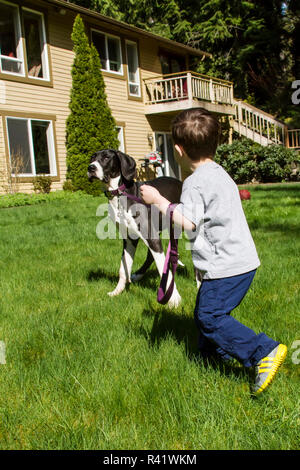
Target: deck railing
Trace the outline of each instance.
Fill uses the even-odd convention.
[[[300,150],[300,129],[295,129],[291,130],[288,130],[288,135],[287,144],[289,148],[293,149]]]
[[[243,135],[259,143],[268,145],[273,143],[276,144],[286,145],[286,125],[267,113],[241,100],[235,101],[235,125],[234,127],[240,135]]]
[[[153,104],[170,102],[175,100],[194,99],[230,105],[233,105],[233,87],[232,83],[227,81],[210,77],[193,72],[184,72],[173,74],[156,77],[149,79],[144,79],[146,90],[146,104]]]

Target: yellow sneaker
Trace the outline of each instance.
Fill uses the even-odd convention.
[[[270,385],[276,374],[279,368],[284,361],[287,353],[287,348],[285,344],[280,344],[268,354],[269,355],[260,360],[256,367],[256,373],[255,382],[252,388],[252,395],[258,395],[263,391]]]

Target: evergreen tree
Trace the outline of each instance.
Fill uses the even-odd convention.
[[[72,86],[69,106],[70,114],[67,120],[66,144],[67,152],[67,178],[71,180],[74,188],[84,190],[93,194],[98,194],[100,190],[100,184],[96,181],[90,183],[87,178],[87,169],[91,155],[95,152],[104,148],[118,148],[119,144],[115,123],[107,103],[104,81],[101,72],[100,59],[94,46],[90,47],[81,16],[77,15],[73,27],[72,38],[75,56],[72,68]]]

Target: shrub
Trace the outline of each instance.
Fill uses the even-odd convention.
[[[248,140],[238,140],[230,144],[224,144],[218,147],[215,160],[218,163],[223,166],[237,184],[247,183],[253,180],[257,175],[257,154],[256,149],[257,145]]]
[[[71,179],[67,179],[64,183],[63,186],[63,190],[66,191],[70,191],[74,192],[76,189],[73,184]]]
[[[51,178],[50,176],[42,175],[38,175],[40,176],[36,176],[33,183],[34,191],[40,193],[46,193],[44,194],[50,193],[51,189],[51,185],[52,183]]]
[[[251,182],[254,180],[261,182],[279,182],[299,179],[299,165],[300,161],[299,154],[280,145],[273,145],[266,147],[254,143],[248,139],[235,140],[231,145],[227,144],[220,145],[217,150],[215,161],[223,166],[237,184],[242,184]]]
[[[297,153],[286,148],[282,146],[276,145],[272,145],[268,147],[262,147],[258,155],[258,180],[262,182],[273,182],[288,181],[292,179],[292,172],[294,163],[299,164],[300,159]],[[299,168],[298,170],[298,177],[299,175]]]

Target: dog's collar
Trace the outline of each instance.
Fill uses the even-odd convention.
[[[113,190],[108,190],[104,191],[105,196],[110,200],[114,198],[115,196],[119,196],[123,194],[122,193],[126,188],[126,186],[123,182],[117,189]]]
[[[123,182],[117,189],[113,190],[106,190],[104,193],[109,200],[113,199],[113,197],[122,195],[136,202],[141,204],[148,205],[140,198],[132,194],[127,193],[125,190],[126,188],[126,186]]]

